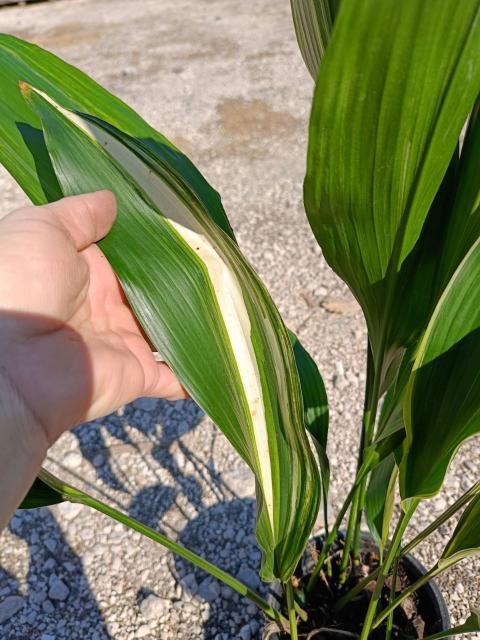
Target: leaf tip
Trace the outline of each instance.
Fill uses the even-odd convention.
[[[31,97],[32,88],[31,87],[28,83],[22,80],[21,79],[18,83],[20,91],[25,99],[29,100]]]

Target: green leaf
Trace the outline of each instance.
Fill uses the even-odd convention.
[[[478,239],[453,275],[437,305],[417,351],[412,373],[406,391],[404,410],[405,425],[407,434],[400,472],[400,486],[402,498],[427,497],[435,494],[440,488],[451,460],[460,445],[467,439],[480,431],[480,377],[479,373],[480,349],[480,239]]]
[[[62,494],[57,492],[46,484],[40,479],[37,477],[19,507],[19,509],[31,509],[56,504],[64,501]]]
[[[0,161],[23,188],[33,202],[39,204],[59,199],[62,193],[49,159],[38,116],[25,102],[18,90],[18,81],[23,81],[45,92],[66,107],[104,119],[124,133],[141,140],[151,153],[181,180],[185,178],[207,212],[223,230],[233,238],[233,233],[221,203],[219,195],[207,182],[191,162],[169,141],[149,125],[129,107],[79,70],[39,47],[6,34],[0,34],[0,86],[2,90],[2,99],[0,103]]]
[[[23,90],[41,119],[46,147],[63,193],[68,195],[108,188],[116,194],[118,213],[113,229],[100,245],[119,278],[130,304],[151,341],[169,364],[190,394],[221,429],[256,475],[257,484],[257,538],[263,552],[262,576],[266,581],[275,578],[287,580],[294,571],[310,533],[318,511],[319,493],[318,470],[304,430],[302,398],[292,350],[286,330],[267,292],[234,243],[206,213],[187,180],[180,179],[142,140],[131,137],[99,118],[62,107],[45,93],[24,85]]]
[[[293,332],[289,331],[289,336],[293,349],[296,364],[299,376],[304,408],[305,425],[313,440],[317,453],[320,465],[322,490],[324,503],[328,501],[330,474],[330,467],[327,452],[327,444],[329,421],[328,399],[324,383],[316,363],[300,342]]]
[[[452,196],[453,200],[451,216],[447,227],[441,265],[441,275],[445,286],[456,268],[473,244],[480,235],[480,155],[478,151],[480,144],[480,100],[477,101],[470,118],[462,149],[456,177],[455,189]]]
[[[438,563],[439,567],[445,567],[455,563],[464,558],[480,553],[480,496],[476,496],[469,504],[464,511],[454,531],[450,540],[446,546]]]
[[[460,132],[480,90],[480,21],[478,1],[439,0],[399,2],[395,0],[342,0],[330,43],[318,75],[310,123],[305,194],[305,204],[310,224],[329,264],[346,281],[361,304],[367,320],[370,340],[378,374],[384,377],[393,358],[412,341],[412,325],[418,334],[424,327],[425,318],[409,318],[410,310],[419,313],[417,304],[405,303],[404,294],[410,280],[402,271],[414,249],[456,150]],[[415,289],[416,295],[425,296],[426,314],[434,296],[429,289],[428,268],[423,278],[428,290]],[[423,271],[423,265],[411,265],[407,272]]]
[[[334,21],[341,0],[291,0],[291,8],[294,26],[298,44],[304,61],[313,79],[316,80],[321,61],[325,53],[327,45],[330,39]]]
[[[382,554],[388,540],[390,523],[393,512],[396,482],[398,471],[394,454],[392,452],[378,464],[371,473],[366,494],[365,509],[365,515],[369,529]]]

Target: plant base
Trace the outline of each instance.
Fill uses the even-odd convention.
[[[369,534],[362,534],[361,561],[359,566],[351,565],[346,583],[342,586],[338,585],[339,567],[343,545],[343,537],[341,533],[332,550],[329,567],[321,574],[315,590],[308,602],[301,605],[308,613],[308,621],[298,623],[299,639],[308,640],[321,639],[344,640],[359,638],[370,597],[376,582],[374,582],[340,611],[336,612],[334,608],[337,600],[379,565],[378,549]],[[442,596],[435,583],[431,581],[421,588],[415,596],[406,600],[403,606],[398,607],[395,612],[392,638],[414,640],[450,628],[450,622],[448,610]],[[427,572],[424,568],[413,556],[407,555],[400,562],[396,588],[398,594]],[[312,541],[296,571],[296,576],[299,581],[299,595],[301,595],[315,564],[315,560],[323,543],[323,537],[319,536]],[[281,632],[272,625],[266,625],[262,640],[279,640],[290,636]],[[385,640],[385,625],[371,632],[370,640]],[[389,595],[391,580],[387,579],[381,603],[385,607]],[[284,604],[280,590],[275,591],[275,605],[279,600],[283,610]]]

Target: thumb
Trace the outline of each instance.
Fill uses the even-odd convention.
[[[116,216],[116,202],[114,194],[110,191],[105,190],[86,194],[67,197],[40,208],[53,217],[56,223],[64,228],[70,235],[77,249],[81,250],[102,239],[110,231]]]

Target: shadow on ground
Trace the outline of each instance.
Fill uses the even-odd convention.
[[[0,595],[5,596],[20,595],[25,603],[16,615],[8,620],[1,626],[2,636],[11,640],[37,637],[40,632],[54,636],[60,632],[65,637],[74,637],[75,632],[72,628],[72,620],[78,619],[79,610],[83,618],[78,626],[89,630],[91,640],[107,640],[111,637],[106,630],[105,623],[85,575],[82,562],[65,539],[57,522],[48,508],[43,508],[38,510],[18,511],[8,527],[11,533],[28,545],[29,565],[25,588],[21,589],[17,579],[0,567]],[[17,615],[22,622],[17,622]]]
[[[83,457],[94,467],[97,479],[95,486],[124,494],[131,516],[168,535],[172,533],[171,528],[164,526],[164,514],[173,507],[183,513],[178,501],[190,508],[187,524],[177,535],[180,542],[239,578],[254,588],[262,589],[257,574],[260,556],[253,533],[255,525],[255,503],[251,498],[241,499],[232,492],[215,469],[213,443],[207,460],[188,448],[180,437],[198,428],[204,415],[192,401],[169,402],[144,398],[124,408],[123,413],[110,415],[98,425],[84,424],[73,430]],[[18,511],[10,527],[12,534],[27,542],[30,558],[24,609],[0,627],[11,640],[30,638],[33,632],[55,630],[57,634],[66,624],[72,630],[66,637],[74,637],[84,628],[93,634],[90,640],[110,640],[110,636],[92,590],[85,577],[81,558],[74,553],[49,509],[45,508],[35,511]],[[239,632],[250,621],[250,638],[256,637],[260,623],[257,609],[231,590],[188,563],[172,556],[169,563],[173,575],[182,588],[182,600],[209,603],[208,615],[198,620],[199,634],[191,637],[210,639],[240,637]],[[117,462],[107,443],[107,437],[122,444],[131,446],[157,481],[142,489],[136,489],[134,481]],[[20,593],[17,579],[0,568],[0,597]],[[68,596],[63,600],[52,600],[49,596],[50,586],[56,577],[68,588]],[[137,595],[137,604],[152,593],[152,589],[141,587]],[[165,484],[159,476],[163,469],[174,479],[174,486]],[[138,441],[150,444],[147,452],[139,446]],[[210,504],[206,504],[204,497],[206,490],[210,495]],[[217,502],[212,507],[212,495]]]

